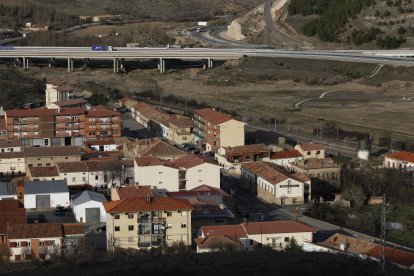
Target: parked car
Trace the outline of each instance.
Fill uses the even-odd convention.
[[[65,215],[66,210],[65,209],[63,206],[59,206],[55,209],[54,213],[56,216],[60,216]]]

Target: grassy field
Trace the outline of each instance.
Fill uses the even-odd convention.
[[[392,80],[385,77],[383,82],[377,81],[371,84],[358,78],[369,75],[376,65],[325,61],[293,59],[262,59],[250,58],[219,65],[217,62],[213,69],[203,71],[198,68],[174,69],[167,62],[168,73],[161,75],[156,69],[156,64],[150,69],[134,69],[125,74],[112,74],[110,68],[104,69],[95,68],[84,71],[77,68],[74,73],[67,73],[64,68],[31,68],[29,73],[36,78],[48,76],[71,80],[75,83],[95,82],[98,78],[100,84],[108,90],[118,89],[126,95],[147,91],[152,91],[166,96],[172,94],[181,98],[181,104],[192,99],[227,110],[236,112],[241,116],[247,117],[249,122],[255,124],[268,121],[270,117],[276,117],[280,120],[289,121],[291,127],[312,131],[313,127],[318,126],[327,120],[338,121],[343,128],[370,131],[379,135],[386,131],[408,135],[413,135],[414,101],[402,101],[403,96],[414,95],[414,89],[411,81],[407,81],[410,75],[414,76],[412,69],[403,67],[388,67],[383,71],[393,75]],[[304,99],[319,97],[321,93],[334,89],[340,89],[325,98],[305,103],[300,111],[293,108],[294,103]]]

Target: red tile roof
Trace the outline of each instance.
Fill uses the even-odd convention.
[[[188,210],[192,210],[192,205],[185,199],[181,199],[165,197],[141,198],[134,197],[136,198],[125,198],[120,200],[109,202],[103,203],[105,209],[107,213],[131,212],[148,211],[169,211]]]
[[[179,158],[173,161],[168,162],[169,165],[176,168],[182,168],[180,167],[187,168],[191,168],[205,163],[209,163],[218,166],[216,162],[211,159],[206,157],[200,156],[194,154],[190,154]]]
[[[295,150],[292,150],[288,151],[282,151],[273,153],[270,159],[285,159],[294,158],[303,157],[303,156],[299,151]]]
[[[345,245],[348,252],[356,254],[362,254],[378,259],[380,247],[378,244],[348,236],[337,233],[324,241],[319,243],[320,245],[339,250],[341,250],[341,244]],[[414,253],[400,250],[386,246],[386,254],[388,261],[405,266],[410,267],[414,264]]]
[[[36,223],[32,224],[7,224],[7,239],[20,239],[41,238],[62,237],[62,228],[61,224],[55,223]]]
[[[138,166],[157,166],[164,165],[164,162],[159,159],[155,157],[137,157],[136,159],[135,157],[135,162],[136,162]]]
[[[291,177],[288,171],[287,171],[282,167],[271,163],[260,161],[257,162],[253,162],[248,164],[242,165],[242,169],[246,170],[255,174],[261,177],[270,183],[275,185],[281,182],[290,178]]]
[[[94,107],[86,113],[88,114],[86,115],[91,116],[101,117],[110,116],[120,116],[120,113],[116,111],[114,111],[108,108],[101,105],[99,105]]]
[[[17,147],[21,147],[21,140],[19,139],[12,139],[8,140],[0,141],[0,148]]]
[[[84,235],[84,224],[82,223],[66,223],[62,224],[62,232],[63,236],[74,235]]]
[[[60,116],[77,115],[81,115],[86,113],[87,112],[83,109],[81,108],[65,108],[67,109],[63,109],[58,115]]]
[[[224,191],[220,189],[209,186],[204,184],[192,189],[187,191],[169,192],[166,193],[167,195],[172,197],[189,196],[199,196],[214,195],[218,195],[228,197],[229,195]]]
[[[414,154],[413,152],[401,151],[399,152],[392,153],[384,156],[387,158],[389,158],[404,161],[414,163]]]
[[[185,117],[179,117],[181,118],[176,118],[171,120],[170,123],[171,124],[180,128],[189,128],[194,126],[194,122],[190,119]]]
[[[7,117],[28,117],[47,116],[52,116],[57,114],[58,113],[56,109],[22,109],[18,110],[7,110],[6,113]]]
[[[73,99],[61,101],[54,102],[54,104],[55,104],[61,107],[66,106],[81,104],[84,104],[88,102],[86,100],[81,98],[76,98],[78,99]]]
[[[7,223],[25,223],[26,221],[26,212],[25,208],[21,208],[20,206],[20,202],[17,200],[0,200],[0,234],[4,234],[6,233]]]
[[[245,145],[241,146],[229,147],[225,149],[226,155],[230,155],[230,156],[246,154],[251,153],[256,153],[269,152],[269,150],[265,144],[253,144],[249,145]]]
[[[59,176],[59,174],[56,166],[40,167],[35,167],[31,166],[30,168],[29,166],[30,173],[32,177],[50,177]]]
[[[194,239],[195,243],[196,243],[198,248],[208,248],[215,249],[222,248],[226,246],[232,246],[236,249],[240,250],[244,248],[243,244],[240,241],[238,237],[221,235],[217,235],[219,236],[210,236],[202,238],[198,238]]]
[[[310,232],[316,232],[316,229],[310,227],[304,224],[300,223],[296,221],[267,221],[265,222],[250,222],[243,224],[244,228],[249,235],[265,234],[284,233],[289,233]]]
[[[129,198],[140,197],[145,198],[149,197],[153,197],[153,194],[150,186],[142,186],[134,185],[132,186],[120,187],[116,189],[116,193],[117,192],[120,199]]]
[[[86,144],[91,145],[111,145],[116,144],[115,140],[113,139],[110,139],[106,140],[100,140],[90,141],[86,142]]]
[[[313,143],[304,143],[302,144],[297,144],[305,151],[311,151],[320,150],[324,150],[324,147],[322,145]]]
[[[158,157],[173,156],[184,156],[187,154],[186,153],[179,149],[163,141],[158,138],[153,138],[155,139],[146,139],[148,143],[144,144],[143,148],[138,151],[138,155],[141,157],[148,156]]]
[[[203,109],[199,109],[194,111],[194,113],[198,115],[204,119],[205,120],[215,125],[217,125],[228,121],[232,119],[229,115],[222,113],[210,108],[205,108]]]
[[[226,225],[206,226],[202,226],[201,229],[202,233],[206,236],[218,236],[216,235],[223,236],[234,236],[239,238],[243,238],[248,236],[242,224],[237,224],[239,225]]]

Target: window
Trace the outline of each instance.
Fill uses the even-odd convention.
[[[181,223],[181,228],[186,228],[187,227],[185,223]]]
[[[284,240],[284,242],[289,242],[289,237],[285,237]]]
[[[307,155],[311,155],[311,151],[310,153],[308,150]]]
[[[47,168],[49,166],[51,166],[51,163],[46,163]]]
[[[162,171],[160,171],[159,174],[162,174]]]
[[[118,232],[119,230],[120,232],[120,226],[116,226],[115,225],[114,230]]]
[[[171,217],[172,216],[172,212],[168,211],[167,212],[166,211],[167,217]]]
[[[120,219],[120,215],[119,214],[115,214],[114,217],[116,219]]]
[[[82,177],[82,180],[85,181],[86,181],[86,177]]]
[[[132,243],[133,241],[134,243],[134,237],[129,237],[128,240],[128,242]]]
[[[41,167],[42,165],[42,163],[38,163],[38,167]]]
[[[181,216],[187,216],[187,212],[181,212]]]
[[[65,157],[66,161],[68,158],[69,157]]]
[[[163,184],[163,182],[158,182],[158,184]]]
[[[317,152],[316,150],[316,154],[320,154],[320,153],[319,149]]]
[[[134,225],[128,225],[128,229],[129,231],[133,231],[134,229]]]
[[[72,181],[75,182],[76,181],[76,177],[72,177]]]
[[[95,175],[95,180],[98,180],[99,178],[99,176],[97,175]]]
[[[134,218],[134,214],[128,214],[128,219],[133,219]]]
[[[198,172],[202,172],[202,170],[198,170]]]

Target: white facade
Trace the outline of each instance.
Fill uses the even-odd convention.
[[[294,157],[288,158],[274,159],[270,160],[272,163],[285,167],[289,169],[291,169],[291,165],[290,163],[297,161],[302,160],[304,159],[303,155],[302,157]]]
[[[406,168],[413,168],[414,166],[414,162],[403,160],[391,158],[386,156],[384,162],[384,167],[387,168],[403,169]]]
[[[92,187],[103,188],[101,189],[107,188],[107,182],[105,180],[105,175],[104,171],[91,171],[89,172],[75,172],[59,173],[59,177],[55,177],[55,180],[66,180],[69,187],[87,185]],[[129,168],[125,168],[125,179],[123,182],[128,178],[130,183],[135,183],[134,176],[134,168],[127,167]],[[121,179],[117,178],[113,182],[113,186],[120,186],[121,184]],[[112,184],[112,181],[108,183],[108,184]]]
[[[233,119],[219,125],[220,129],[220,147],[230,147],[241,146],[245,144],[245,133],[244,126],[245,128],[245,123]]]
[[[70,96],[70,95],[69,91],[58,91],[58,87],[52,84],[46,84],[46,88],[45,92],[46,96],[46,108],[54,108],[49,105],[55,102],[60,101],[69,100]]]
[[[35,209],[36,207],[36,195],[50,195],[50,207],[53,208],[60,206],[67,207],[71,206],[70,205],[69,192],[66,192],[62,193],[52,193],[46,194],[48,193],[30,194],[25,194],[24,197],[24,207],[27,209]]]
[[[307,149],[306,145],[302,146],[301,144],[297,144],[294,148],[294,149],[299,151],[304,157],[304,159],[309,159],[316,158],[320,159],[325,158],[325,151],[322,147],[318,147],[318,149]]]
[[[190,190],[204,184],[208,185],[212,187],[220,189],[220,166],[208,163],[204,163],[197,166],[190,168],[186,170],[186,190]]]
[[[91,148],[95,150],[96,151],[116,151],[117,149],[116,144],[109,144],[105,145],[91,145]]]
[[[11,174],[14,172],[15,174],[22,173],[26,173],[25,158],[23,157],[19,157],[17,158],[0,158],[0,173],[7,174]]]
[[[26,260],[26,256],[29,257],[31,256],[31,238],[25,239],[8,239],[9,244],[12,243],[16,243],[16,247],[10,247],[11,252],[10,259],[13,262]],[[51,254],[56,254],[60,253],[61,243],[61,237],[49,237],[47,238],[36,238],[39,242],[40,246],[39,249],[39,253],[45,252],[46,254],[45,259],[49,259]],[[16,260],[16,256],[20,256],[20,260]],[[45,245],[45,241],[46,242],[51,245]]]
[[[290,240],[293,238],[296,240],[299,246],[303,246],[304,242],[312,242],[313,238],[313,232],[301,232],[297,233],[285,233],[255,234],[248,234],[249,239],[254,241],[254,243],[260,243],[270,247],[277,250],[283,250],[287,244],[289,244]]]
[[[103,205],[102,202],[94,201],[92,200],[78,205],[74,205],[72,200],[71,205],[77,222],[85,222],[86,220],[86,208],[99,208],[100,210],[100,222],[106,222],[106,213]]]
[[[3,200],[8,199],[6,200],[12,199],[16,199],[17,201],[17,195],[0,195],[0,200]]]
[[[178,180],[179,178],[178,169],[165,166],[161,165],[151,166],[138,166],[135,161],[134,164],[135,182],[140,185],[149,185],[153,188],[160,190],[173,191],[179,191]]]

